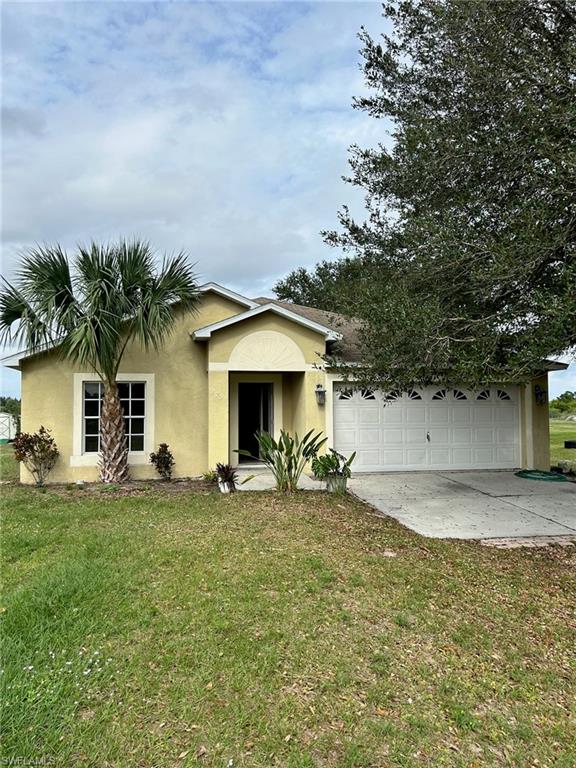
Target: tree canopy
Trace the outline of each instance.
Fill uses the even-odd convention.
[[[365,190],[367,219],[357,222],[346,207],[340,213],[340,230],[324,234],[328,243],[344,250],[346,259],[293,274],[275,286],[279,296],[357,316],[363,323],[362,341],[366,367],[361,373],[366,379],[402,386],[431,382],[440,377],[462,383],[479,383],[494,380],[526,380],[542,367],[542,359],[576,346],[576,26],[576,3],[572,0],[476,0],[403,0],[383,6],[392,31],[378,40],[361,30],[363,68],[369,92],[355,101],[355,106],[391,128],[391,141],[374,148],[351,147],[351,183]],[[321,282],[326,284],[326,301],[322,301]]]
[[[20,417],[21,404],[20,399],[8,396],[0,396],[0,411],[7,413],[15,417]]]
[[[576,392],[569,391],[565,391],[550,402],[550,408],[555,410],[562,414],[576,413]]]

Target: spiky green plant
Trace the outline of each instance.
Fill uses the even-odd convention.
[[[0,301],[0,341],[6,344],[19,344],[32,354],[53,346],[60,356],[80,366],[92,368],[103,382],[104,390],[100,424],[101,443],[100,464],[100,479],[105,483],[122,482],[128,478],[128,452],[123,415],[116,382],[119,367],[127,345],[134,340],[147,349],[160,349],[173,327],[178,306],[187,311],[196,311],[199,294],[194,274],[185,254],[164,258],[158,270],[155,264],[155,254],[148,243],[136,239],[105,245],[93,243],[88,247],[80,247],[70,260],[60,245],[34,247],[25,253],[14,283],[4,280]]]
[[[321,431],[315,435],[311,429],[301,440],[297,433],[293,436],[282,429],[278,440],[268,433],[263,431],[256,433],[259,449],[259,457],[271,471],[275,480],[277,490],[284,492],[292,492],[297,490],[298,482],[305,466],[315,458],[327,439],[322,437]],[[240,454],[253,457],[247,451],[239,450]]]

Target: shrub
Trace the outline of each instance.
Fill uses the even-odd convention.
[[[208,483],[216,484],[218,480],[218,476],[216,471],[214,470],[209,470],[203,474],[202,477],[203,480]]]
[[[51,435],[49,430],[41,426],[37,433],[21,433],[14,439],[13,444],[16,460],[22,463],[32,475],[37,486],[43,486],[46,478],[56,463],[59,453],[55,441]]]
[[[172,470],[175,463],[173,455],[167,443],[161,443],[157,452],[152,452],[150,455],[150,462],[155,466],[156,470],[164,480],[170,480],[172,476]]]
[[[277,490],[284,492],[292,492],[296,490],[301,475],[307,463],[314,459],[327,438],[321,438],[322,433],[313,434],[312,429],[300,440],[297,433],[294,437],[282,430],[277,442],[268,432],[260,432],[256,434],[259,446],[260,457],[265,464],[272,472],[274,476]],[[251,455],[245,451],[238,451],[244,455]]]
[[[320,480],[324,480],[328,477],[343,477],[347,479],[351,477],[351,465],[355,458],[356,454],[354,451],[348,459],[344,456],[331,448],[327,454],[315,457],[312,462],[312,469],[316,477]]]

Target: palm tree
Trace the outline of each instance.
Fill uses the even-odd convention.
[[[105,245],[93,243],[88,247],[79,247],[71,262],[60,246],[38,246],[26,252],[14,285],[5,280],[0,298],[0,340],[5,344],[20,343],[32,354],[53,346],[62,357],[78,365],[91,367],[103,382],[103,397],[100,422],[100,478],[105,483],[125,481],[128,477],[128,449],[116,378],[125,349],[132,340],[138,342],[146,349],[159,349],[172,330],[178,309],[197,311],[199,294],[194,274],[183,253],[171,258],[164,257],[161,268],[157,270],[153,251],[147,242],[134,240]]]

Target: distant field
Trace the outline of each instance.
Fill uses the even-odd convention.
[[[564,440],[576,440],[576,422],[569,422],[557,420],[550,420],[550,436],[551,464],[555,465],[558,460],[564,459],[573,461],[576,465],[576,450],[564,448]]]

